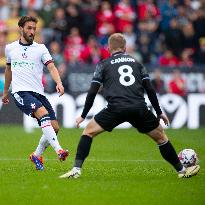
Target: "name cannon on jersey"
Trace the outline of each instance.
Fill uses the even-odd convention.
[[[111,60],[111,64],[119,63],[124,62],[135,62],[135,59],[128,57],[121,57],[119,58],[118,58]]]

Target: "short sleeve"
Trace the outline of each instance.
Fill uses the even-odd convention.
[[[42,47],[42,55],[41,60],[43,63],[43,64],[47,66],[49,63],[53,62],[53,60],[48,50],[45,46],[44,44]]]
[[[140,68],[141,78],[142,80],[146,79],[150,79],[150,77],[145,66],[141,64],[140,63]]]
[[[8,46],[6,46],[5,49],[5,54],[7,66],[8,65],[12,64],[11,63],[11,58],[10,58]]]
[[[101,84],[103,80],[103,67],[101,63],[98,63],[96,66],[96,67],[93,77],[92,82],[97,82]]]

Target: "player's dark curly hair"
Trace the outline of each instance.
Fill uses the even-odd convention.
[[[25,23],[28,22],[32,21],[33,22],[37,23],[38,22],[37,18],[36,18],[32,16],[22,16],[19,21],[18,24],[19,27],[24,27]]]

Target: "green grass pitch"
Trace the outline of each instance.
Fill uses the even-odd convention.
[[[32,164],[28,159],[29,154],[34,150],[38,142],[41,132],[38,128],[33,134],[28,134],[20,127],[8,127],[0,126],[0,205],[13,205],[17,204],[26,205],[39,205],[43,204],[54,205],[60,204],[79,205],[133,205],[137,204],[144,205],[158,205],[162,204],[169,205],[205,205],[205,129],[191,130],[184,129],[178,130],[166,130],[166,132],[178,152],[185,148],[192,148],[196,150],[199,156],[201,169],[198,175],[189,179],[178,179],[177,175],[172,167],[162,159],[157,147],[154,142],[144,135],[140,134],[133,129],[121,130],[115,130],[111,133],[103,133],[94,140],[90,154],[84,165],[82,177],[78,179],[58,179],[58,176],[64,173],[72,167],[76,149],[82,130],[78,129],[62,129],[59,134],[59,139],[63,147],[69,148],[71,154],[68,160],[62,163],[57,160],[54,151],[50,148],[47,149],[45,155],[45,171],[41,172],[37,172]]]

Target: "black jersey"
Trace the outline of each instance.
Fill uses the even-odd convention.
[[[103,94],[108,103],[108,107],[117,108],[136,107],[140,107],[146,105],[144,97],[144,89],[142,83],[143,79],[150,78],[145,67],[134,59],[133,57],[124,53],[120,52],[116,53],[109,58],[104,60],[97,64],[96,68],[92,82],[100,82],[103,86]]]

